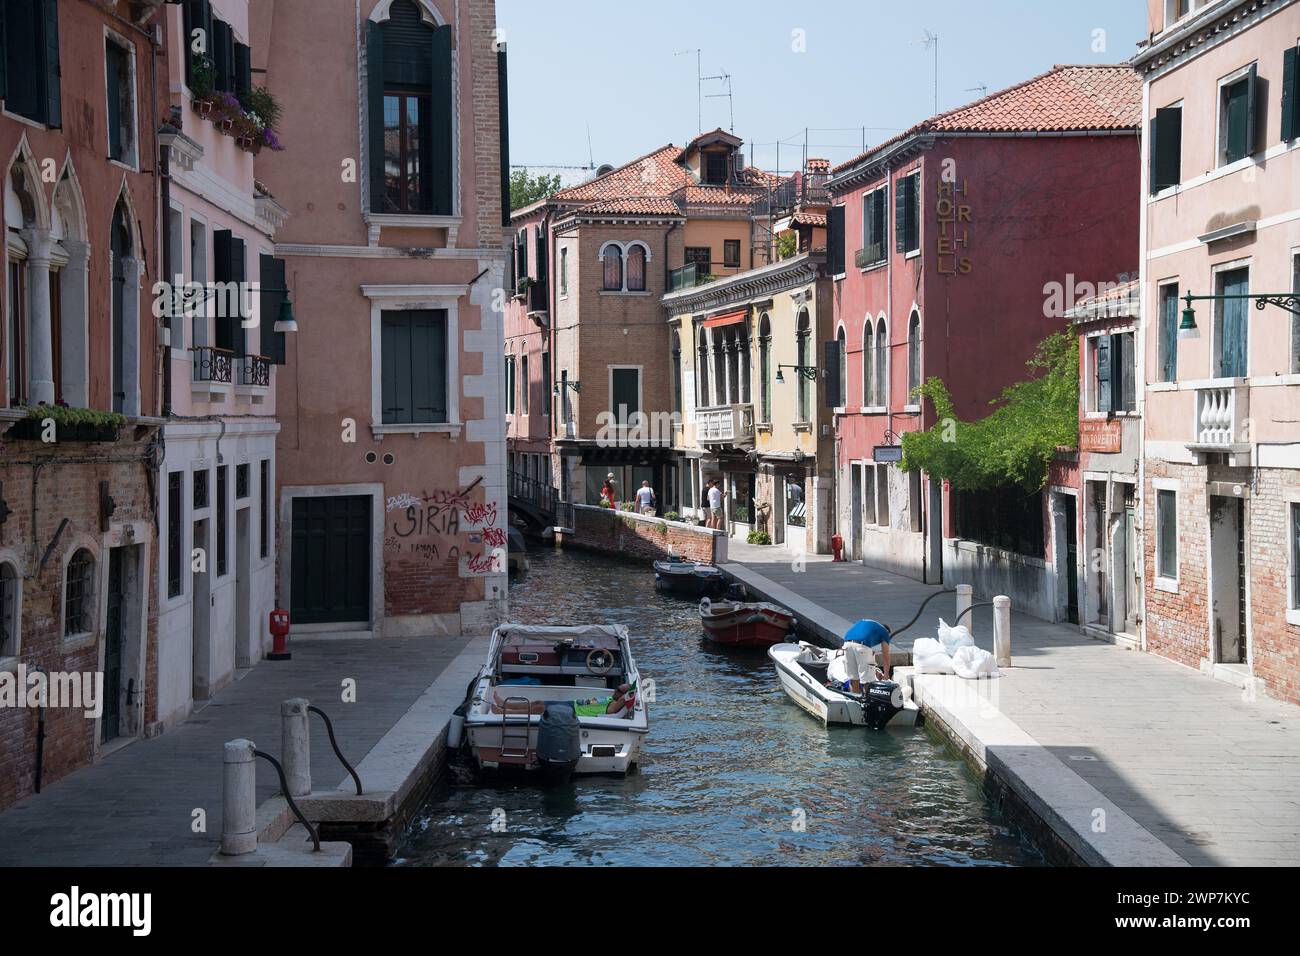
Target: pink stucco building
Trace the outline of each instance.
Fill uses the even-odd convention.
[[[292,612],[295,631],[351,632],[382,636],[485,632],[505,614],[506,497],[502,368],[502,288],[506,254],[502,239],[504,47],[497,43],[493,0],[364,0],[341,16],[324,14],[317,0],[264,0],[252,10],[253,49],[265,55],[266,83],[282,99],[284,152],[263,151],[256,161],[257,176],[290,216],[275,234],[275,254],[283,260],[299,327],[277,376],[279,601]]]
[[[1256,692],[1300,703],[1300,338],[1300,311],[1294,297],[1300,282],[1300,43],[1300,5],[1290,0],[1214,0],[1199,2],[1149,1],[1150,37],[1132,63],[1144,78],[1144,148],[1141,234],[1145,451],[1143,480],[1146,586],[1143,638],[1147,649]]]
[[[275,603],[276,534],[274,524],[276,416],[274,383],[285,354],[285,334],[273,331],[283,293],[282,263],[274,258],[274,230],[286,218],[283,208],[254,182],[254,153],[237,139],[233,128],[223,131],[220,112],[211,112],[212,103],[227,93],[245,101],[256,86],[252,65],[265,66],[265,49],[252,46],[248,0],[215,0],[166,6],[165,37],[170,50],[185,51],[201,35],[208,53],[172,56],[166,81],[175,123],[162,137],[167,179],[163,257],[169,284],[189,293],[168,318],[170,345],[166,352],[170,408],[161,478],[159,581],[159,722],[163,727],[182,718],[232,679],[237,669],[254,665],[270,646],[266,620]]]

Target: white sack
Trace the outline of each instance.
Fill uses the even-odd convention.
[[[912,649],[912,660],[918,674],[956,674],[952,659],[945,651],[943,646],[939,641],[928,638],[918,638],[914,643]]]
[[[944,620],[940,618],[937,634],[939,641],[948,655],[952,656],[960,646],[974,646],[973,639],[965,625],[948,626]]]
[[[973,646],[967,645],[958,648],[951,661],[957,675],[963,678],[970,679],[999,677],[1000,673],[997,668],[993,655],[987,651]]]

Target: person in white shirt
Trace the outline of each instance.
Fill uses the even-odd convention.
[[[722,492],[717,479],[712,479],[709,483],[708,497],[709,515],[707,527],[722,530],[724,513]]]
[[[643,481],[641,487],[636,493],[636,498],[639,509],[643,515],[653,515],[656,510],[656,496],[648,481]]]

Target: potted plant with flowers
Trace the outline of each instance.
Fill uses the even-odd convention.
[[[189,84],[192,96],[192,107],[201,117],[208,118],[215,107],[215,71],[212,59],[204,54],[196,53],[192,57],[191,79]]]

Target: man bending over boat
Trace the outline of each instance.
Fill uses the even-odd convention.
[[[635,685],[624,684],[615,689],[613,696],[584,698],[570,701],[534,701],[530,703],[529,714],[541,715],[549,703],[573,703],[577,716],[603,716],[630,717],[635,707],[636,696]],[[502,697],[499,691],[494,690],[491,712],[495,714],[504,713],[506,698]]]
[[[843,648],[851,688],[854,693],[861,693],[863,685],[873,682],[876,678],[875,649],[879,649],[882,658],[884,679],[888,679],[890,672],[890,658],[889,631],[885,626],[874,620],[862,619],[855,623],[845,635]]]

